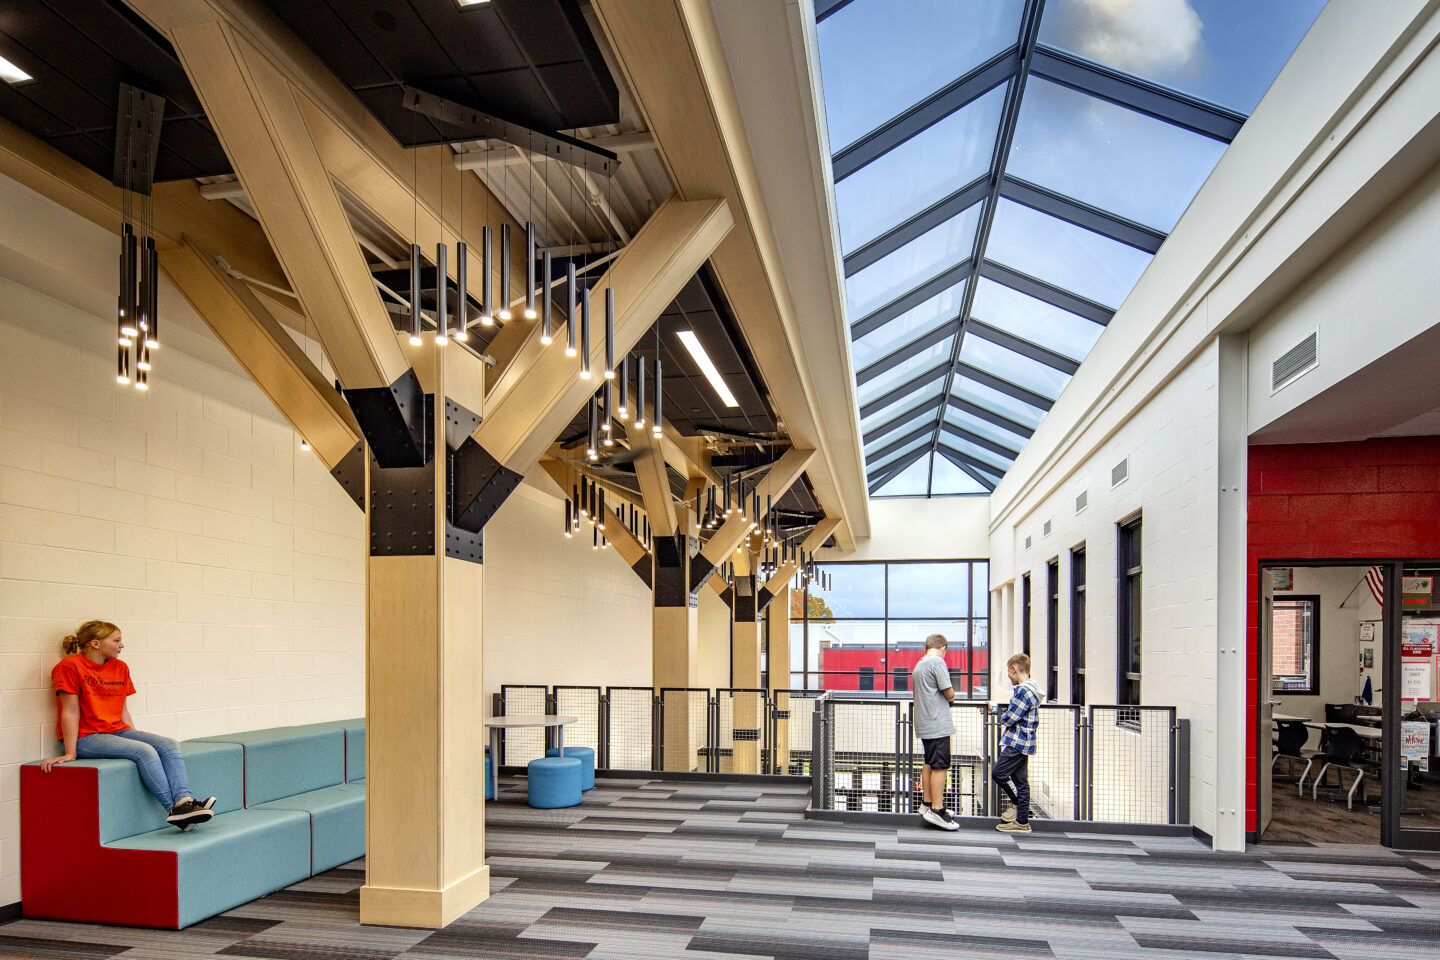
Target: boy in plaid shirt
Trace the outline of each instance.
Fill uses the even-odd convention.
[[[1009,704],[999,718],[1002,734],[1000,740],[1000,757],[992,771],[992,778],[1013,804],[1003,810],[997,829],[1009,833],[1031,833],[1029,807],[1028,760],[1036,751],[1036,732],[1038,724],[1038,706],[1042,699],[1039,688],[1030,678],[1030,658],[1024,654],[1017,654],[1007,661],[1008,676],[1014,687]]]

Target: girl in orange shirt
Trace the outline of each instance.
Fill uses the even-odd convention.
[[[48,774],[55,765],[78,759],[124,758],[135,762],[144,785],[168,811],[167,821],[185,831],[212,818],[215,796],[196,801],[191,795],[187,773],[178,743],[172,739],[134,729],[125,699],[136,692],[126,664],[117,658],[123,647],[123,637],[116,624],[90,620],[62,642],[63,659],[52,669],[52,680],[59,702],[58,732],[64,748],[63,755],[42,760],[42,771]]]

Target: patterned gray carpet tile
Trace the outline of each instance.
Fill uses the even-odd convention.
[[[361,926],[358,921],[363,858],[179,932],[25,920],[0,925],[0,958],[168,960],[216,956],[287,960],[433,960],[500,957],[528,960],[853,960],[1052,957],[1065,960],[1318,957],[1339,960],[1440,960],[1440,858],[1356,844],[1287,843],[1220,855],[1187,837],[1135,837],[1081,832],[1004,836],[983,825],[945,834],[908,818],[893,825],[805,820],[806,792],[798,787],[602,778],[578,808],[537,811],[526,806],[524,780],[501,778],[501,799],[485,808],[492,896],[443,931]]]

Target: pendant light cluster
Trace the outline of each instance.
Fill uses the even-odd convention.
[[[564,521],[564,537],[571,538],[582,529],[582,524],[588,522],[592,529],[592,548],[596,550],[609,548],[609,540],[605,533],[607,522],[618,523],[625,527],[634,539],[642,545],[647,552],[651,550],[651,534],[647,517],[635,509],[633,504],[623,502],[617,510],[607,506],[605,491],[596,481],[581,475],[572,485],[571,495],[565,500]]]
[[[147,391],[153,351],[160,348],[158,306],[158,262],[154,237],[154,220],[151,194],[165,99],[122,82],[118,96],[115,174],[111,181],[122,190],[122,215],[117,308],[117,383]]]

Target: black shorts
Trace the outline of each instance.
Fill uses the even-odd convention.
[[[943,737],[922,739],[924,758],[924,764],[934,770],[948,770],[950,763],[950,737]]]

